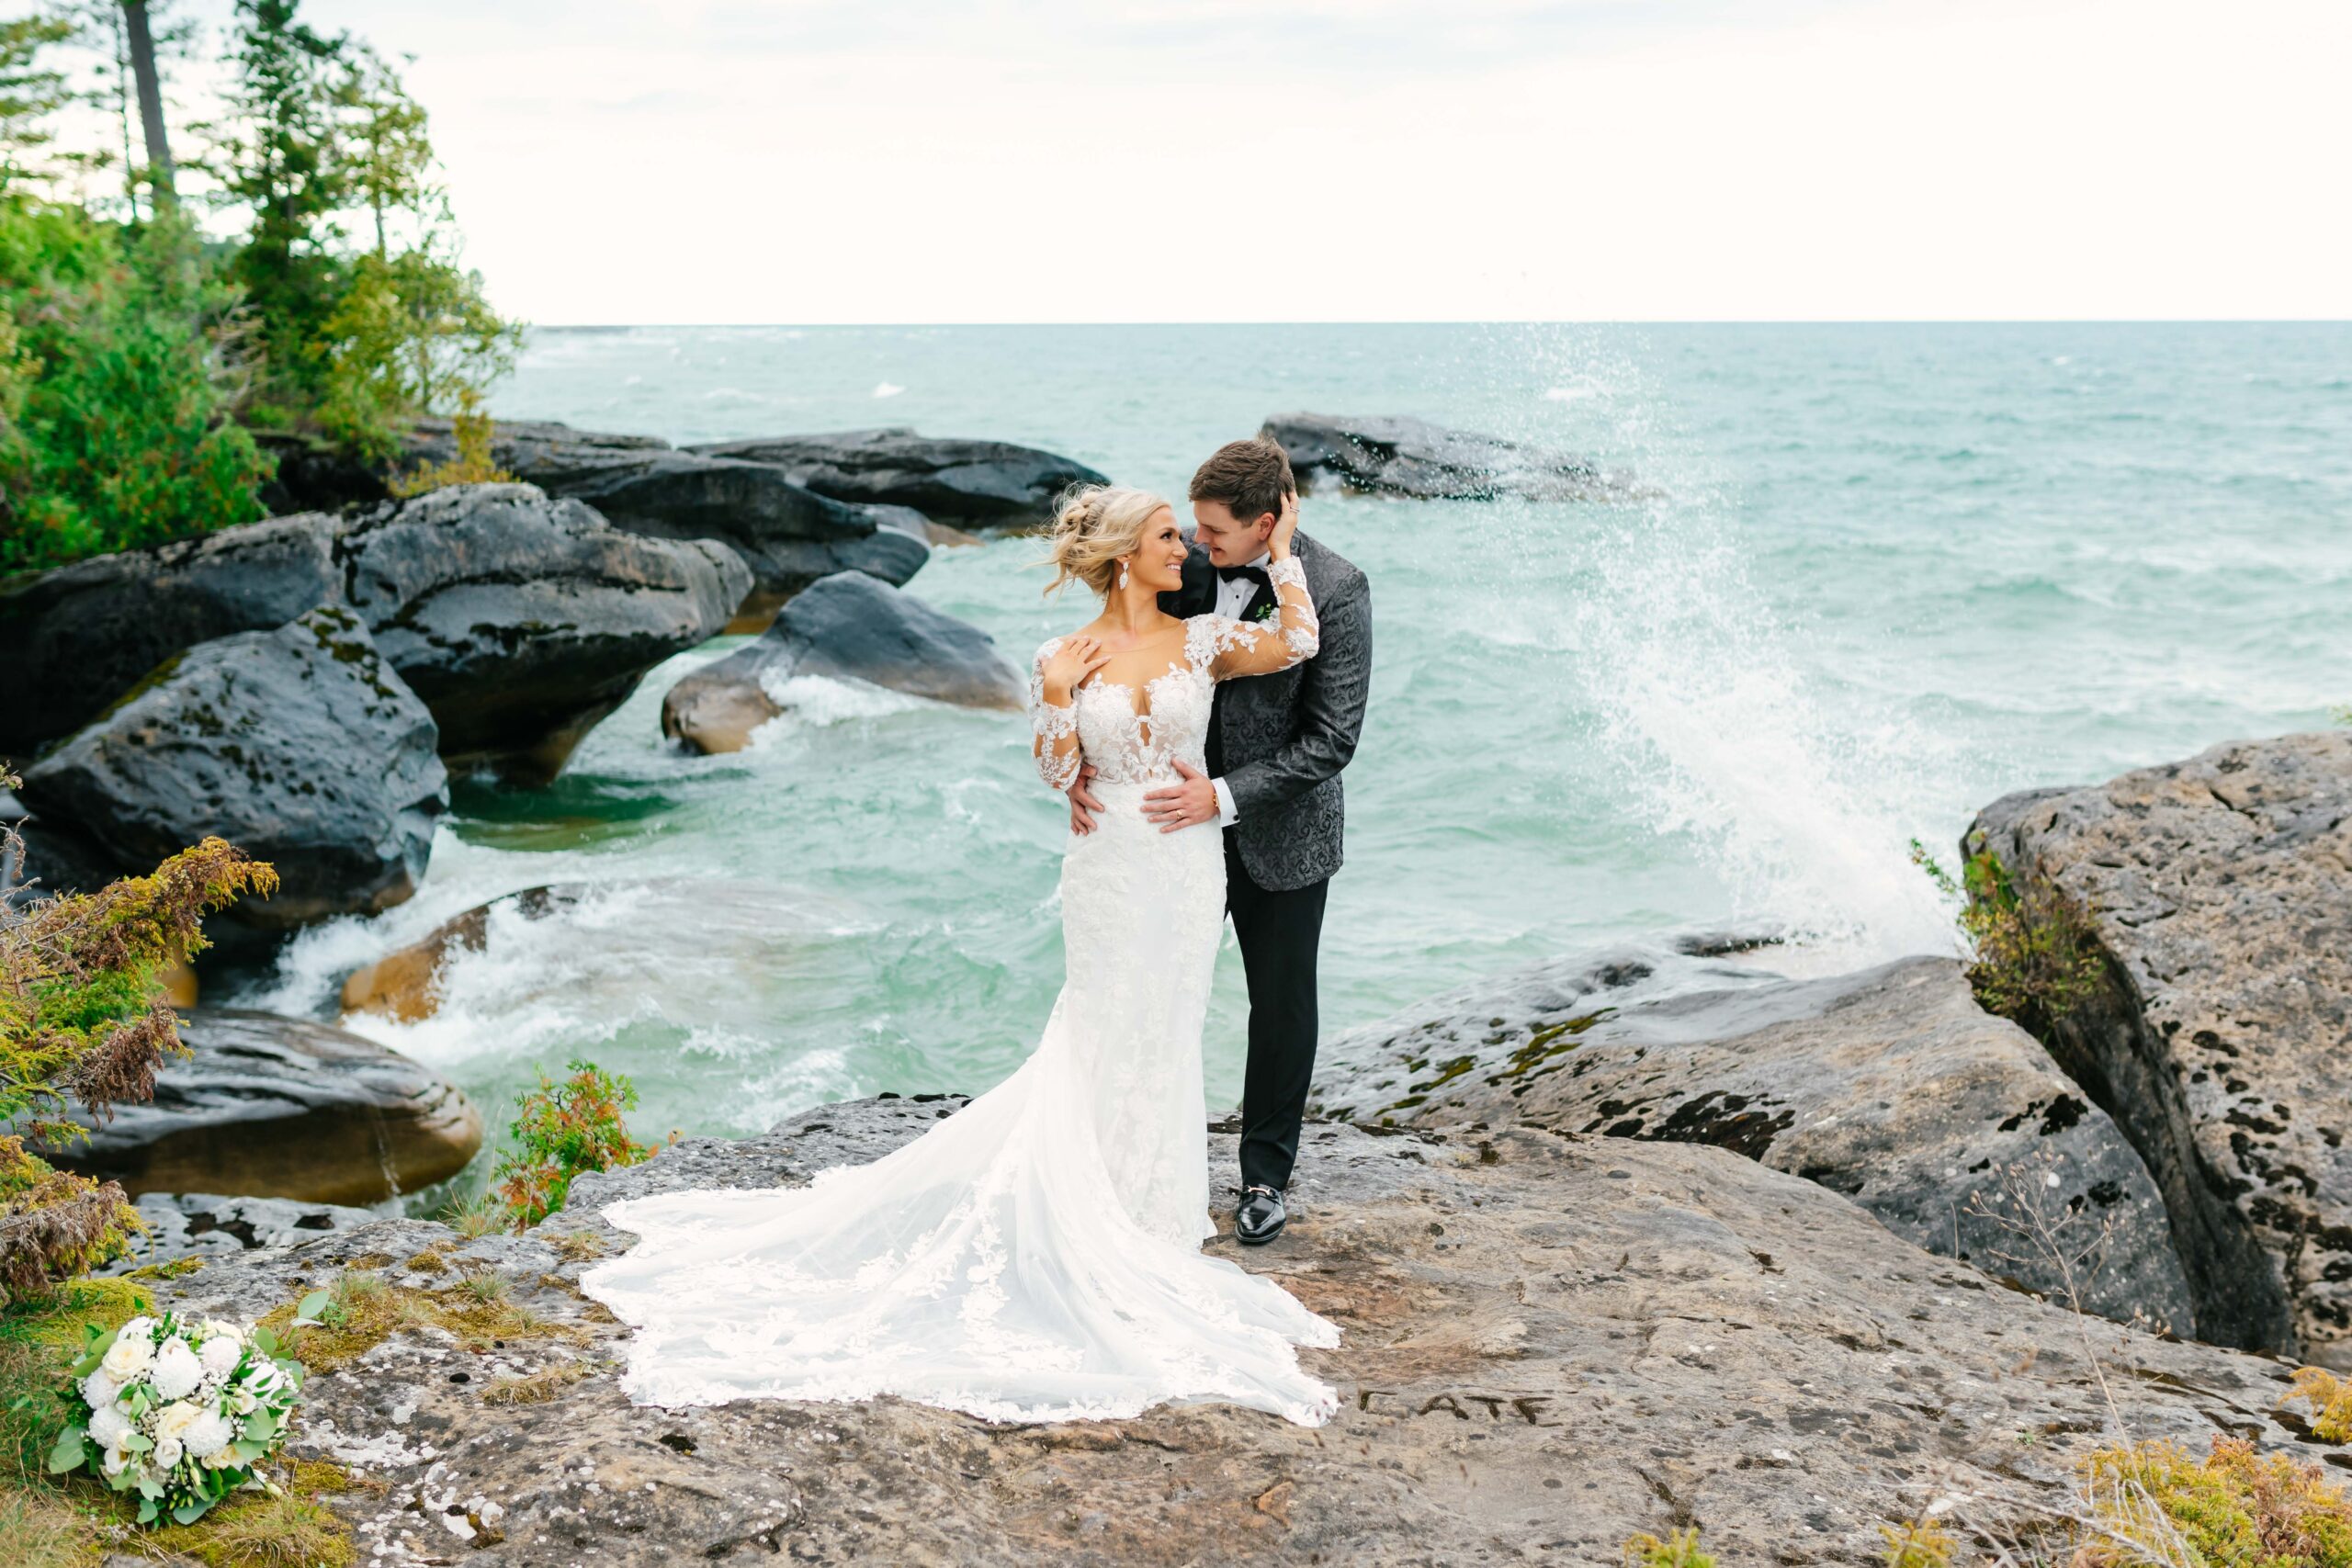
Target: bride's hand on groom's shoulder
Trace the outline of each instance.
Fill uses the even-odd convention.
[[[1067,704],[1079,685],[1107,662],[1112,655],[1104,651],[1100,638],[1080,636],[1064,638],[1053,657],[1046,661],[1042,673],[1046,697],[1058,705]]]

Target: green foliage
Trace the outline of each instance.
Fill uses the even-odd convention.
[[[2246,1439],[2216,1437],[2209,1455],[2200,1461],[2169,1439],[2104,1449],[2086,1457],[2082,1465],[2093,1517],[2069,1562],[2075,1568],[2133,1568],[2143,1562],[2176,1562],[2183,1560],[2168,1535],[2195,1554],[2189,1561],[2234,1568],[2352,1568],[2352,1502],[2319,1469],[2283,1453],[2259,1457]]]
[[[81,1131],[60,1112],[71,1101],[101,1117],[116,1104],[150,1099],[155,1073],[167,1053],[180,1051],[175,1018],[163,995],[165,964],[205,949],[201,920],[242,897],[275,890],[275,872],[217,839],[209,839],[143,877],[121,879],[95,893],[34,900],[9,897],[23,891],[0,885],[0,1122],[13,1122],[46,1143],[71,1142]],[[0,1137],[0,1303],[33,1295],[119,1253],[138,1223],[119,1187],[58,1172],[27,1151],[17,1137]],[[0,866],[17,864],[22,846],[12,829],[0,829]],[[17,782],[0,771],[0,788]]]
[[[627,1077],[607,1073],[584,1060],[573,1059],[566,1066],[571,1077],[559,1085],[542,1072],[537,1089],[518,1097],[517,1114],[509,1130],[515,1149],[501,1160],[492,1177],[498,1197],[517,1229],[535,1224],[563,1207],[571,1180],[582,1173],[639,1163],[654,1150],[629,1138],[623,1113],[638,1104],[638,1093]]]
[[[346,290],[324,326],[326,374],[315,418],[325,433],[379,462],[398,455],[401,434],[415,415],[454,409],[482,425],[481,466],[488,465],[487,418],[479,412],[480,389],[507,373],[520,346],[521,327],[498,316],[482,294],[481,277],[420,249],[390,256],[363,255],[354,265]]]
[[[410,497],[456,484],[513,482],[515,476],[497,465],[493,453],[494,423],[480,408],[478,397],[469,389],[460,395],[460,412],[451,421],[457,454],[450,461],[426,465],[407,473],[395,475],[389,486],[394,496]]]
[[[1677,1532],[1664,1540],[1646,1533],[1635,1535],[1625,1543],[1622,1559],[1629,1568],[1715,1568],[1716,1558],[1700,1550],[1698,1529],[1693,1527]]]
[[[141,546],[251,520],[262,513],[254,491],[269,471],[269,462],[228,415],[239,389],[231,296],[203,265],[193,228],[174,212],[134,232],[92,220],[77,209],[0,201],[0,573],[45,568],[89,555]]]
[[[2352,725],[2352,705],[2342,705],[2330,709],[2332,720],[2339,725]]]
[[[1967,897],[1959,919],[1974,956],[1967,974],[1978,1001],[1987,1010],[2039,1028],[2064,1017],[2097,988],[2105,964],[2093,924],[2075,899],[2052,886],[2037,880],[2020,890],[2000,861],[1988,850],[1968,859],[1958,884],[1917,840],[1912,840],[1911,858],[1946,895]]]
[[[0,193],[11,193],[42,172],[45,152],[54,140],[49,121],[72,97],[63,73],[42,62],[42,51],[70,39],[75,29],[64,17],[40,12],[0,23]]]
[[[77,1280],[38,1300],[12,1304],[0,1312],[0,1487],[27,1483],[43,1475],[56,1434],[74,1413],[59,1384],[59,1369],[82,1352],[88,1325],[109,1330],[153,1308],[152,1296],[127,1280]]]

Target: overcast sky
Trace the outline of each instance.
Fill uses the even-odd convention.
[[[309,0],[304,17],[415,57],[409,84],[430,110],[469,249],[501,307],[540,323],[1555,319],[1559,320],[2302,317],[2352,316],[2352,204],[2345,200],[2352,6],[2331,0]]]

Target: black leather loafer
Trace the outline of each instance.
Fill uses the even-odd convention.
[[[1282,1233],[1288,1220],[1283,1195],[1269,1187],[1252,1186],[1246,1190],[1235,1213],[1237,1238],[1245,1245],[1257,1246],[1270,1242]]]

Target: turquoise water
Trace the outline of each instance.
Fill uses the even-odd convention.
[[[1770,962],[1812,973],[1951,945],[1950,911],[1905,857],[1909,839],[1949,846],[1977,806],[2014,788],[2090,780],[2239,737],[2323,726],[2352,683],[2352,325],[666,329],[539,332],[495,412],[690,441],[889,423],[1034,442],[1175,495],[1202,455],[1279,411],[1414,414],[1593,454],[1640,477],[1647,496],[1626,506],[1435,503],[1309,496],[1305,525],[1363,566],[1374,584],[1376,668],[1369,726],[1349,778],[1349,865],[1333,886],[1322,976],[1327,1030],[1365,1021],[1481,973],[1580,946],[1726,922],[1772,924],[1802,939]],[[640,1132],[749,1133],[813,1102],[861,1092],[983,1088],[1020,1060],[1061,977],[1055,884],[1062,818],[1030,770],[1023,722],[813,681],[746,754],[689,759],[658,736],[660,692],[724,642],[655,671],[551,790],[516,795],[465,782],[420,897],[396,911],[308,933],[261,1001],[326,1012],[341,974],[495,894],[556,880],[600,891],[570,917],[495,931],[488,952],[456,967],[442,1016],[412,1028],[354,1021],[494,1102],[573,1052],[633,1074],[645,1096]],[[991,632],[1015,660],[1091,612],[1041,598],[1034,540],[936,552],[910,591]],[[1228,941],[1207,1043],[1210,1100],[1229,1105],[1240,1081],[1241,973]]]

